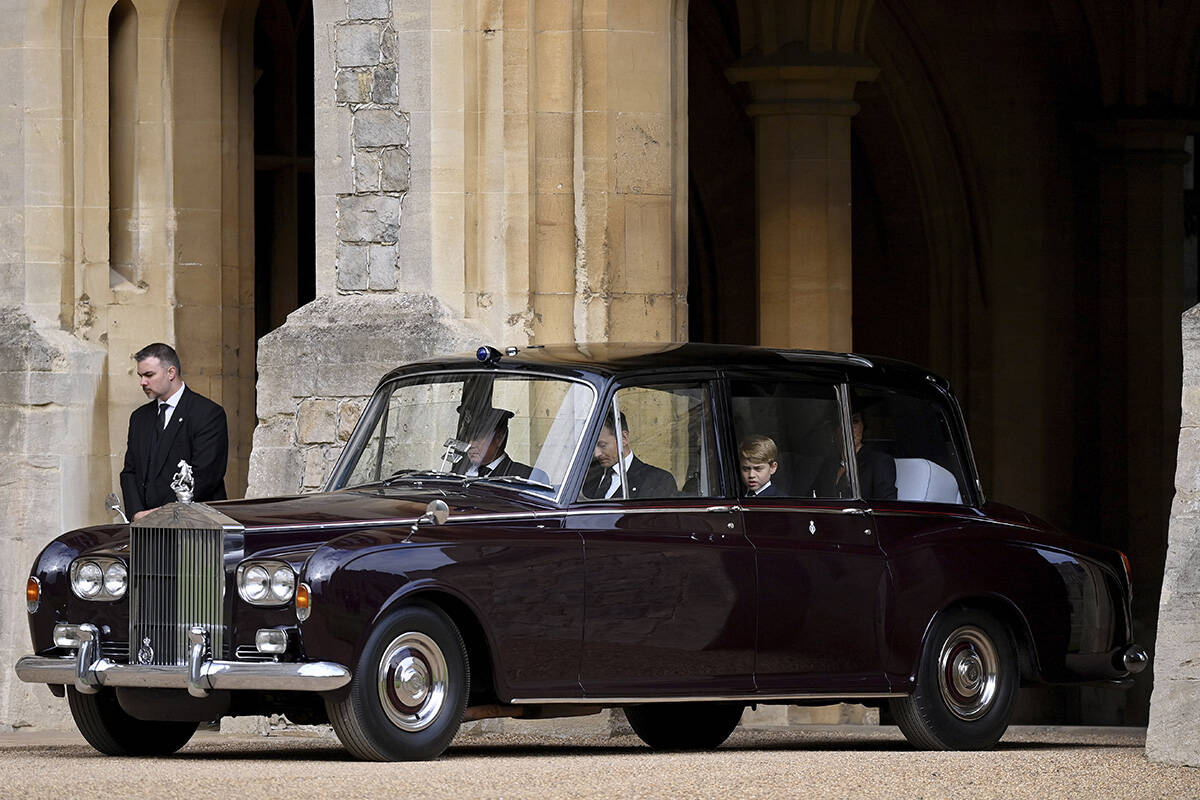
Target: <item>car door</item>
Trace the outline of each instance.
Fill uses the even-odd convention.
[[[624,442],[619,457],[629,461],[626,481],[610,497],[581,497],[568,514],[568,526],[583,538],[586,576],[581,682],[588,697],[626,697],[748,694],[753,688],[755,605],[754,556],[728,492],[722,462],[728,454],[718,451],[713,384],[709,379],[678,377],[667,380],[624,383],[607,401],[607,435]],[[638,462],[666,472],[642,477],[641,486],[632,478]],[[595,440],[605,437],[603,425]]]
[[[869,506],[857,497],[854,462],[848,458],[844,389],[839,375],[746,372],[730,374],[727,381],[730,415],[740,464],[743,450],[757,445],[759,458],[764,437],[774,445],[776,466],[769,491],[755,496],[742,484],[740,502],[746,534],[756,553],[759,619],[757,627],[755,681],[760,694],[820,693],[879,693],[889,689],[881,666],[880,643],[881,604],[888,575]]]

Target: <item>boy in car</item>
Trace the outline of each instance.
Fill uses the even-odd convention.
[[[778,467],[778,450],[774,441],[769,437],[761,435],[751,435],[742,440],[739,446],[740,471],[747,495],[753,497],[779,496],[778,488],[772,485],[772,479]]]

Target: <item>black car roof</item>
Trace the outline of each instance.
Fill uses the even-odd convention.
[[[535,345],[510,348],[483,342],[501,354],[495,366],[513,368],[556,368],[573,372],[609,376],[660,369],[766,368],[793,365],[842,368],[855,379],[905,384],[933,381],[943,388],[949,388],[946,380],[924,368],[898,360],[858,354],[751,346],[698,343],[641,343],[606,342],[596,343]],[[474,352],[437,357],[404,365],[388,373],[383,381],[405,374],[428,369],[480,367],[481,361]]]

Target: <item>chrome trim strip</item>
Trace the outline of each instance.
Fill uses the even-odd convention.
[[[399,518],[390,518],[329,523],[300,523],[281,525],[249,526],[245,530],[256,532],[315,531],[344,528],[350,530],[363,528],[384,527],[410,527],[419,518],[416,516]],[[561,512],[522,512],[518,513],[466,515],[453,516],[447,524],[456,524],[462,522],[482,522],[532,520],[561,514]]]
[[[451,517],[447,525],[483,522],[540,520],[571,516],[603,514],[638,514],[670,512],[675,513],[710,513],[715,510],[739,511],[744,509],[738,505],[717,507],[705,506],[672,507],[666,506],[581,508],[547,511],[493,514],[461,515]],[[293,530],[311,531],[344,528],[349,530],[353,529],[379,527],[404,527],[412,525],[417,517],[405,517],[330,523],[302,523],[282,525],[248,526],[245,530],[256,532],[281,532]]]
[[[796,498],[798,505],[784,505],[780,503],[741,505],[741,501],[730,506],[719,505],[687,506],[628,506],[616,507],[600,505],[603,501],[594,501],[597,506],[546,511],[492,514],[460,515],[453,517],[449,524],[460,524],[482,522],[537,520],[588,515],[607,514],[708,513],[722,511],[778,511],[811,514],[816,513],[888,516],[909,516],[931,513],[921,508],[908,509],[844,508],[809,505],[802,503],[806,498]],[[330,523],[304,523],[247,527],[246,531],[265,532],[280,532],[292,530],[310,531],[343,528],[348,529],[411,526],[417,517],[406,517]],[[959,519],[1030,530],[1028,526],[996,520],[965,511],[959,512],[938,512],[938,517]],[[698,498],[710,502],[716,498]],[[970,505],[963,508],[974,509]]]
[[[653,697],[594,697],[588,696],[576,698],[515,698],[508,702],[513,705],[532,704],[563,704],[618,705],[660,703],[697,702],[760,702],[770,700],[843,700],[888,699],[907,697],[905,693],[826,693],[752,694],[711,696],[709,695],[668,697],[657,696]]]
[[[322,692],[337,689],[347,684],[352,677],[349,668],[333,662],[310,662],[300,663],[207,661],[200,664],[198,680],[201,688],[217,690],[277,690]],[[189,666],[119,664],[102,658],[92,663],[88,672],[94,686],[122,686],[189,690]],[[24,682],[69,685],[74,685],[77,671],[77,657],[61,658],[26,656],[18,661],[15,667],[18,678]]]

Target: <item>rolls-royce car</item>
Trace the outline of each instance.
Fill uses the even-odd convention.
[[[132,523],[92,526],[60,535],[39,554],[28,579],[27,604],[33,652],[15,665],[19,677],[64,697],[89,744],[109,755],[168,754],[185,745],[200,723],[228,716],[280,714],[297,723],[330,723],[348,752],[366,761],[439,757],[466,719],[567,717],[620,707],[637,735],[654,749],[712,748],[728,738],[748,705],[851,702],[884,707],[916,749],[984,749],[1006,731],[1020,686],[1041,683],[1128,686],[1149,658],[1132,639],[1130,565],[1122,553],[1068,536],[1029,514],[986,499],[959,406],[945,379],[909,363],[851,354],[716,345],[610,344],[493,348],[403,365],[382,377],[321,492],[291,497],[169,504]]]

